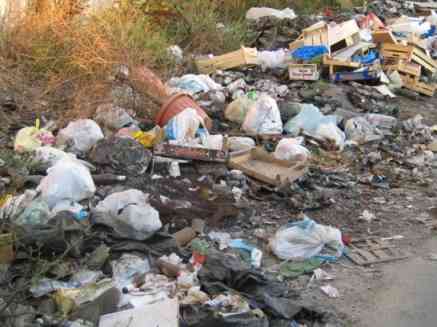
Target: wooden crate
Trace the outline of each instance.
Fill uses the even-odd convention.
[[[271,153],[267,153],[262,147],[258,147],[249,151],[232,155],[228,163],[229,167],[243,171],[247,175],[261,181],[274,186],[281,186],[294,181],[302,176],[306,170],[306,163],[304,162],[288,161],[275,159]]]
[[[398,71],[400,74],[408,76],[413,79],[418,81],[420,76],[421,76],[422,67],[419,65],[415,63],[407,62],[400,60],[402,61],[399,61],[395,64],[391,65],[385,64],[383,69],[389,72]]]
[[[289,64],[289,76],[290,80],[307,80],[314,81],[319,79],[320,75],[317,64]]]
[[[200,59],[195,62],[200,72],[206,74],[212,73],[218,70],[224,70],[246,65],[253,65],[257,64],[257,48],[248,48],[242,47],[240,50],[225,54],[220,56],[216,56],[208,59]]]
[[[403,74],[400,73],[400,76],[404,85],[404,87],[420,94],[432,97],[434,95],[436,86],[433,84],[427,84],[419,81],[415,78],[414,77]]]

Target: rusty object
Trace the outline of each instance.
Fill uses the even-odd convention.
[[[0,264],[3,264],[10,263],[15,259],[15,255],[14,248],[15,237],[13,233],[2,233],[4,234],[0,234]]]
[[[200,117],[202,117],[206,128],[210,129],[212,126],[212,121],[206,113],[194,100],[190,95],[183,93],[178,93],[166,99],[166,100],[157,114],[155,118],[155,123],[161,127],[165,126],[169,120],[170,120],[175,116],[183,111],[188,108],[192,108],[196,110]]]
[[[141,66],[134,67],[131,71],[129,75],[129,80],[133,88],[139,92],[147,94],[154,102],[160,105],[166,102],[170,94],[168,89],[158,76],[148,68],[145,65]]]
[[[169,144],[167,143],[162,143],[154,146],[154,155],[173,158],[195,160],[211,162],[226,162],[228,155],[227,151],[220,150],[216,150],[201,148],[189,147]]]

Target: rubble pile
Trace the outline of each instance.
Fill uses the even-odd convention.
[[[371,235],[375,219],[384,232],[391,223],[368,210],[366,200],[372,194],[380,205],[386,203],[383,193],[408,185],[432,186],[437,160],[437,127],[427,125],[423,116],[403,117],[402,104],[405,88],[419,99],[431,99],[435,92],[436,14],[432,11],[418,18],[399,14],[430,9],[400,1],[372,1],[366,11],[357,7],[347,20],[334,22],[327,16],[299,17],[290,9],[252,8],[247,14],[255,48],[243,48],[222,56],[205,56],[197,60],[199,72],[171,78],[164,84],[155,76],[142,81],[148,90],[161,90],[160,110],[148,125],[117,102],[97,106],[94,117],[72,121],[62,128],[47,119],[16,131],[13,156],[1,158],[0,255],[0,316],[6,312],[6,326],[132,327],[149,326],[346,326],[328,303],[314,303],[303,297],[300,289],[290,289],[288,281],[312,276],[305,288],[323,295],[325,299],[341,297],[342,292],[327,282],[334,278],[324,270],[346,259],[357,265],[366,265],[356,257],[354,240]],[[335,209],[347,212],[339,216]]]

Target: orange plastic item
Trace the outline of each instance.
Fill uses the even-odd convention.
[[[204,124],[208,129],[212,127],[212,121],[206,113],[194,100],[190,95],[183,93],[177,93],[169,98],[162,106],[155,118],[155,123],[161,127],[165,126],[169,120],[171,120],[175,116],[186,109],[191,108],[195,109],[198,114],[204,119]]]

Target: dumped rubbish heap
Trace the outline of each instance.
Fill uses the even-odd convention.
[[[430,185],[436,162],[437,127],[428,125],[421,115],[401,120],[400,109],[404,88],[414,93],[419,100],[434,96],[437,46],[436,32],[437,16],[430,8],[415,6],[428,14],[418,17],[400,16],[381,17],[388,7],[377,1],[368,8],[377,8],[336,23],[326,15],[315,21],[296,16],[292,10],[278,11],[266,8],[251,8],[247,18],[256,28],[258,49],[245,47],[220,56],[207,55],[197,59],[198,72],[171,78],[166,84],[144,66],[130,72],[143,93],[152,95],[161,106],[149,130],[127,109],[112,103],[98,106],[94,117],[72,121],[62,128],[47,119],[19,130],[14,137],[14,155],[1,158],[0,259],[0,315],[7,326],[105,326],[344,326],[342,319],[325,303],[312,303],[297,290],[285,286],[291,280],[311,276],[311,290],[331,299],[341,296],[341,291],[326,282],[333,279],[324,269],[345,260],[357,265],[369,264],[358,258],[353,240],[369,235],[369,224],[379,219],[359,198],[378,193],[378,203],[385,203],[384,192],[408,184]],[[339,216],[332,220],[324,212],[340,205],[357,215],[352,219]],[[383,229],[392,222],[379,222]]]

